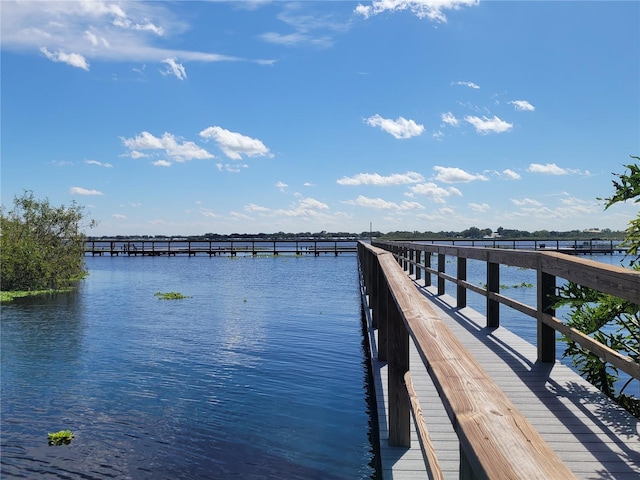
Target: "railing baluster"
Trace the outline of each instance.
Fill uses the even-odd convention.
[[[499,316],[500,310],[500,304],[498,301],[490,299],[489,296],[491,292],[499,294],[500,284],[499,264],[487,261],[487,302],[486,315],[487,327],[499,327],[500,320]]]
[[[555,316],[555,309],[552,308],[554,302],[552,297],[555,295],[556,281],[556,277],[544,272],[538,267],[537,276],[537,302],[538,306],[537,333],[537,340],[538,360],[544,362],[554,362],[556,354],[556,330],[542,322],[542,314],[547,314]]]
[[[410,425],[411,417],[409,400],[406,388],[404,384],[404,375],[409,369],[409,334],[396,304],[390,291],[388,291],[388,359],[387,367],[388,371],[389,425],[389,446],[410,447],[411,443],[410,434]]]
[[[445,254],[440,254],[439,252],[438,257],[438,273],[444,273],[445,271],[446,258]],[[445,279],[439,276],[438,275],[437,282],[437,295],[445,295]]]
[[[466,281],[467,277],[467,259],[463,257],[458,257],[457,262],[457,278],[460,280]],[[458,285],[457,288],[456,301],[457,299],[457,308],[462,308],[466,307],[467,301],[467,290],[463,285]]]

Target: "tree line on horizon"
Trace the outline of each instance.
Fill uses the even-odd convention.
[[[498,228],[495,232],[490,228],[480,228],[473,226],[461,231],[441,231],[437,232],[429,231],[393,231],[385,233],[378,231],[364,231],[360,233],[344,232],[331,232],[323,231],[314,233],[308,232],[289,233],[283,232],[254,234],[250,233],[238,233],[226,234],[206,233],[202,235],[116,235],[90,236],[87,240],[121,240],[134,239],[167,240],[165,239],[192,241],[204,240],[209,241],[224,241],[233,239],[246,240],[284,240],[297,239],[301,240],[318,239],[366,239],[372,237],[387,240],[422,240],[445,239],[481,239],[486,238],[515,239],[608,239],[618,240],[624,238],[626,232],[612,230],[608,228],[602,229],[558,231],[554,230],[539,230],[531,232],[525,230]]]

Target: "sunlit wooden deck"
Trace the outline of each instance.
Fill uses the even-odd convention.
[[[423,282],[414,280],[415,284],[431,302],[434,309],[478,362],[538,431],[544,439],[577,478],[629,480],[640,478],[640,436],[638,420],[617,406],[568,367],[560,363],[542,363],[536,361],[536,347],[518,337],[503,327],[493,329],[485,328],[486,318],[470,308],[457,309],[455,299],[447,295],[438,296],[436,287],[425,287]],[[411,448],[393,447],[388,446],[388,403],[386,362],[377,361],[377,330],[372,327],[370,310],[366,307],[380,431],[382,474],[384,479],[424,479],[428,477],[419,443],[413,425]],[[412,341],[410,351],[411,374],[444,478],[460,479],[459,441],[439,398],[435,387]]]

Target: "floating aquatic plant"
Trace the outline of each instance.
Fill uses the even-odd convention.
[[[172,300],[190,298],[192,297],[190,297],[178,292],[157,292],[153,295],[159,298],[157,299],[164,300]]]
[[[48,433],[48,441],[49,445],[53,445],[57,446],[62,445],[66,445],[70,444],[71,440],[74,438],[72,432],[69,430],[63,430],[53,433]]]

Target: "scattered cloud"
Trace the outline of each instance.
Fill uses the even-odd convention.
[[[270,210],[269,208],[262,206],[256,205],[251,203],[245,206],[244,205],[244,210],[248,211],[249,212],[256,212],[260,213],[269,212]]]
[[[400,203],[392,202],[379,198],[372,198],[360,195],[354,200],[341,201],[345,204],[377,209],[384,210],[413,210],[424,209],[424,206],[417,202],[404,201]]]
[[[444,183],[466,183],[477,180],[488,181],[487,177],[481,174],[472,174],[456,167],[449,167],[435,166],[433,167],[437,174],[435,179]]]
[[[540,207],[544,204],[536,200],[528,198],[523,198],[525,199],[511,199],[511,201],[514,205],[522,207]]]
[[[566,175],[572,172],[570,170],[560,167],[554,163],[541,164],[535,163],[531,163],[528,168],[527,171],[534,173],[539,173],[553,175]]]
[[[443,188],[432,182],[429,182],[420,184],[410,187],[408,196],[421,195],[428,197],[437,203],[446,203],[446,198],[453,195],[458,196],[462,196],[462,193],[456,187]]]
[[[451,84],[455,85],[459,85],[468,87],[474,89],[480,89],[480,86],[472,82],[458,81],[459,82],[454,82]]]
[[[490,206],[486,203],[479,204],[477,203],[469,203],[468,205],[470,209],[476,212],[482,213],[486,213],[490,210]]]
[[[499,173],[499,175],[508,179],[513,180],[517,180],[521,178],[521,175],[514,171],[510,169],[506,169],[502,171],[504,172]]]
[[[81,187],[71,187],[69,191],[70,194],[75,195],[104,195],[104,193],[94,189],[88,189]]]
[[[513,125],[500,119],[499,117],[495,116],[490,119],[485,116],[482,118],[475,116],[465,116],[464,120],[474,126],[477,132],[481,134],[498,133],[502,133],[511,130]]]
[[[286,2],[278,17],[292,32],[287,33],[267,32],[259,36],[266,42],[287,46],[310,45],[323,48],[330,47],[334,44],[334,37],[336,33],[344,32],[348,30],[351,24],[350,20],[342,21],[331,15],[322,14],[316,11],[311,11],[308,3],[303,7],[299,2]]]
[[[216,53],[191,50],[171,50],[166,47],[168,39],[176,37],[189,30],[189,24],[159,2],[124,2],[114,3],[102,1],[42,2],[2,1],[2,36],[3,50],[25,52],[40,52],[51,61],[63,63],[89,71],[89,61],[147,62],[168,63],[170,73],[186,77],[183,67],[176,62],[166,61],[179,56],[182,60],[202,62],[238,61],[246,59]]]
[[[86,160],[85,163],[91,165],[101,166],[107,168],[112,168],[113,166],[112,164],[108,163],[104,163],[94,160]]]
[[[343,177],[336,182],[341,185],[349,185],[353,186],[358,185],[369,185],[384,186],[408,184],[423,182],[424,178],[421,174],[414,172],[407,172],[403,174],[392,174],[387,176],[383,176],[376,173],[371,174],[367,173],[361,173],[351,177]]]
[[[239,133],[230,131],[218,126],[212,126],[201,131],[199,135],[206,139],[211,139],[215,140],[226,156],[234,160],[241,160],[243,155],[248,157],[263,156],[273,157],[273,156],[263,142],[257,139],[249,137]]]
[[[392,135],[397,139],[407,139],[412,137],[421,135],[425,130],[423,125],[418,124],[413,120],[408,120],[402,117],[398,117],[396,120],[386,119],[377,114],[368,118],[364,119],[364,122],[373,127],[379,127],[384,131]]]
[[[277,188],[282,192],[286,191],[285,190],[288,186],[289,185],[283,182],[280,181],[275,184],[276,188]]]
[[[114,214],[111,216],[117,219],[125,219],[127,218],[126,215],[120,214]]]
[[[447,23],[447,18],[444,12],[446,10],[456,10],[464,7],[473,6],[479,4],[479,0],[373,0],[372,5],[366,5],[358,4],[355,9],[355,13],[366,18],[389,11],[391,12],[407,10],[420,19],[426,18],[426,19],[440,23]]]
[[[172,165],[172,162],[170,162],[166,160],[158,160],[154,162],[153,163],[154,166],[169,167]]]
[[[140,158],[148,155],[140,152],[142,150],[157,150],[163,152],[174,161],[179,162],[183,162],[194,159],[207,159],[214,158],[214,155],[190,141],[182,141],[172,134],[165,132],[162,137],[157,137],[146,131],[132,138],[120,138],[124,145],[131,150],[130,155],[133,158]]]
[[[162,61],[168,66],[162,73],[165,75],[173,75],[180,80],[184,80],[187,78],[186,71],[183,65],[177,62],[177,58],[168,58]]]
[[[446,112],[441,115],[441,119],[443,123],[449,125],[454,126],[458,126],[460,122],[459,121],[451,112]]]
[[[63,51],[50,52],[46,47],[41,47],[40,51],[50,60],[54,62],[65,63],[74,67],[89,71],[89,64],[84,56],[80,54],[76,53],[72,53],[68,54]]]
[[[322,211],[329,210],[329,206],[327,204],[312,198],[302,198],[296,203],[292,204],[289,209],[279,209],[271,211],[271,214],[276,217],[280,216],[291,217],[316,217],[320,215]]]
[[[516,100],[508,102],[513,105],[514,105],[516,111],[534,111],[535,107],[527,101],[525,100]]]

